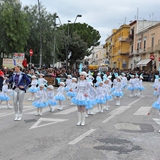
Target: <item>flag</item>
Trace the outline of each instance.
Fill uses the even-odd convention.
[[[13,59],[13,65],[16,66],[16,61],[17,60]]]

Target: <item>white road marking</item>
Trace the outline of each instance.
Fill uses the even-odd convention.
[[[153,119],[156,123],[160,125],[160,119],[154,118]]]
[[[106,123],[110,120],[116,116],[114,115],[110,115],[112,116],[109,116],[106,120],[102,121],[102,123]]]
[[[118,107],[118,108],[114,110],[109,113],[111,115],[119,115],[131,107],[132,106],[122,106]]]
[[[55,113],[54,114],[58,115],[56,114],[60,115],[64,115],[69,114],[73,112],[77,111],[77,107],[76,106],[71,108]]]
[[[148,115],[148,114],[152,107],[141,107],[132,115]]]
[[[91,129],[82,135],[78,137],[69,143],[71,145],[73,145],[77,143],[87,136],[94,132],[96,129]]]
[[[38,128],[46,126],[53,124],[55,124],[61,122],[67,121],[69,119],[59,119],[45,118],[41,118],[33,125],[32,126],[30,129]],[[49,123],[48,123],[42,125],[38,125],[42,122],[51,122]]]
[[[11,113],[7,113],[7,114],[0,115],[0,118],[6,116],[11,115],[16,113],[12,112]],[[23,112],[34,109],[32,108],[28,108],[30,109],[23,109]]]
[[[111,116],[106,119],[103,121],[102,122],[102,123],[106,123],[111,120],[111,119],[115,117],[115,115],[119,115],[131,107],[131,105],[132,105],[137,102],[141,99],[143,98],[140,98],[132,102],[127,106],[121,106],[118,108],[109,113]]]

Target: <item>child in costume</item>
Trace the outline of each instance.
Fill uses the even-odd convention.
[[[77,79],[73,77],[72,79],[72,83],[71,83],[69,91],[67,92],[67,96],[71,98],[68,99],[71,99],[76,96],[76,94],[75,90],[77,86],[77,82],[76,84],[77,80]],[[73,105],[72,101],[71,104],[72,105]]]
[[[27,100],[31,100],[34,101],[35,94],[37,91],[37,85],[38,83],[35,75],[31,76],[32,80],[31,83],[31,87],[27,90],[31,93],[31,97]]]
[[[62,101],[66,100],[65,99],[64,93],[65,87],[64,88],[65,84],[64,82],[60,82],[59,86],[57,90],[57,94],[55,96],[55,101],[56,99],[59,103],[59,107],[58,110],[62,110],[63,109],[62,105]]]
[[[12,108],[9,103],[10,98],[9,97],[7,94],[7,92],[11,91],[9,88],[8,90],[9,80],[8,81],[6,77],[3,82],[2,92],[0,94],[0,106],[2,102],[5,101],[6,101],[7,107],[9,109],[11,109]],[[0,108],[1,110],[1,105]]]
[[[40,115],[41,117],[42,115],[42,110],[43,108],[48,106],[47,101],[46,103],[47,98],[47,94],[45,90],[44,91],[44,86],[42,83],[39,87],[39,91],[37,91],[36,96],[36,101],[35,101],[32,103],[35,108],[36,106],[37,110],[36,116]]]
[[[47,102],[50,109],[50,112],[53,112],[54,110],[54,106],[58,104],[57,103],[55,100],[54,95],[54,90],[53,92],[54,87],[51,85],[50,85],[46,88],[48,89],[47,96],[48,99]]]

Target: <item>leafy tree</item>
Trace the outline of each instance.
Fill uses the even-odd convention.
[[[0,51],[6,53],[20,52],[24,52],[24,47],[25,47],[27,43],[27,39],[29,38],[29,34],[30,30],[27,20],[27,16],[21,9],[21,4],[14,3],[9,1],[8,3],[8,1],[0,5],[0,35],[1,39],[0,42]]]

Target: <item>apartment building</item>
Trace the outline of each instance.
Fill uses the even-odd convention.
[[[113,29],[112,31],[112,35],[106,39],[106,43],[105,46],[107,54],[107,56],[110,62],[110,67],[113,68],[125,69],[128,68],[128,63],[129,59],[128,57],[129,53],[129,49],[130,45],[128,41],[126,40],[128,36],[128,33],[130,29],[130,26],[126,24],[124,24],[118,29]]]
[[[127,40],[130,44],[129,55],[129,64],[128,68],[133,69],[137,67],[138,67],[144,70],[151,70],[155,68],[156,68],[158,61],[156,58],[156,63],[154,59],[153,61],[155,54],[154,55],[155,50],[154,49],[156,48],[155,45],[158,45],[158,40],[160,36],[159,37],[158,30],[159,22],[157,21],[135,20],[128,25],[130,25],[130,29],[129,34]]]

